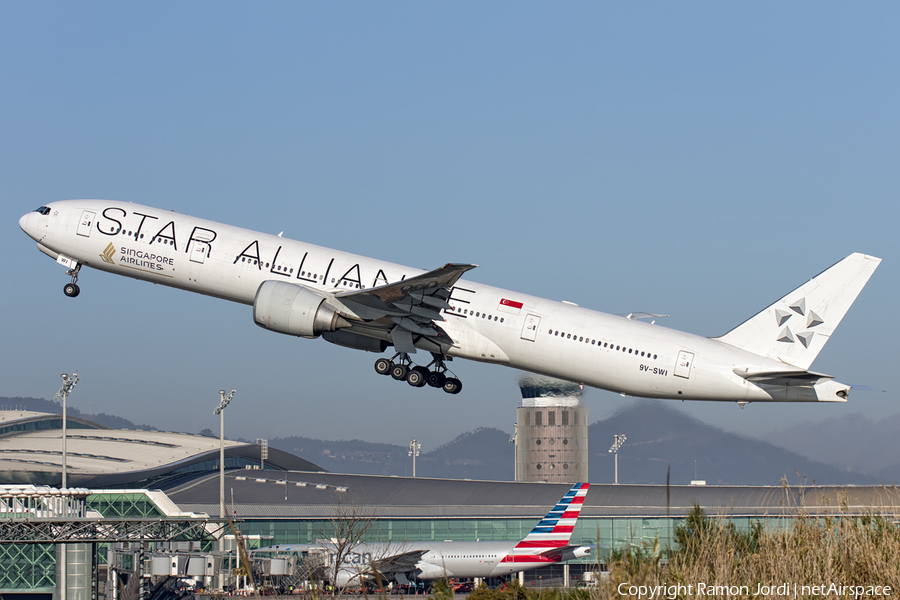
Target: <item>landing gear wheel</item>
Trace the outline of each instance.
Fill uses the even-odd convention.
[[[423,387],[426,383],[426,379],[428,372],[423,366],[418,366],[411,369],[407,377],[407,383],[414,387]]]
[[[80,294],[80,289],[77,284],[79,272],[82,264],[78,263],[73,270],[72,268],[65,273],[71,277],[71,283],[64,286],[64,292],[67,297],[76,297]]]
[[[426,377],[426,382],[429,386],[437,388],[442,388],[447,379],[446,375],[442,373],[435,371],[433,371],[428,373]]]
[[[394,365],[391,361],[385,358],[379,358],[375,363],[374,367],[376,372],[382,375],[389,375],[391,372]]]
[[[409,367],[403,364],[395,364],[392,368],[390,372],[391,376],[396,380],[402,381],[407,379],[409,372]]]
[[[442,387],[444,391],[450,394],[457,394],[461,391],[462,387],[461,381],[455,378],[447,378]]]

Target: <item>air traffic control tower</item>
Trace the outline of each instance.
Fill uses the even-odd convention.
[[[515,481],[538,482],[576,483],[588,481],[588,409],[580,403],[582,388],[577,384],[544,377],[528,377],[520,380],[522,403],[518,406],[515,438],[516,460]]]

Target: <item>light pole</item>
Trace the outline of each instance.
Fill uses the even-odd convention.
[[[421,445],[415,437],[411,442],[409,446],[409,454],[413,459],[413,477],[416,477],[416,458],[419,454],[421,447]]]
[[[227,395],[224,390],[219,390],[220,398],[220,402],[213,414],[220,416],[220,512],[220,518],[225,518],[224,479],[224,410],[230,402],[236,390],[232,389],[231,393]]]
[[[626,436],[622,434],[614,434],[614,444],[610,447],[609,452],[614,453],[615,461],[615,484],[619,483],[618,482],[618,465],[617,461],[618,455],[618,451],[623,444],[626,440]]]
[[[63,383],[60,389],[54,397],[54,402],[59,401],[62,397],[62,467],[61,488],[67,488],[67,397],[80,379],[77,372],[70,375],[66,373],[61,374],[61,378],[63,379]]]
[[[235,394],[235,390],[233,388],[227,396],[225,390],[220,390],[220,402],[213,414],[220,416],[220,499],[219,516],[223,521],[225,517],[225,510],[224,487],[225,480],[224,475],[224,410],[230,402]],[[220,552],[224,552],[224,532],[219,539],[219,548]],[[223,587],[224,583],[222,575],[220,573],[220,587]]]

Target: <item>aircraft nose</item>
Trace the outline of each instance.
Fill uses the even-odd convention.
[[[35,234],[35,228],[32,224],[34,212],[30,212],[22,216],[19,221],[19,225],[22,230],[28,235],[34,239],[36,239]]]

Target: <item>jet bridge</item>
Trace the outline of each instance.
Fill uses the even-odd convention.
[[[57,489],[44,486],[22,485],[1,485],[0,490],[0,556],[24,567],[0,574],[0,593],[27,590],[31,592],[50,594],[61,600],[87,600],[97,597],[98,566],[97,561],[97,544],[129,543],[142,545],[151,542],[172,542],[178,540],[209,540],[221,536],[227,524],[204,514],[181,513],[155,517],[122,517],[104,518],[100,513],[89,508],[86,498],[95,492],[84,488]]]

